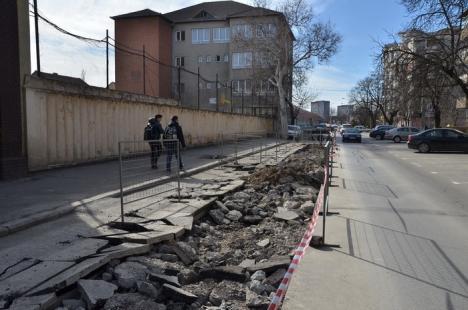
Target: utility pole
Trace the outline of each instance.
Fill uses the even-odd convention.
[[[37,70],[37,74],[40,78],[41,73],[40,60],[40,55],[39,38],[38,19],[38,9],[37,0],[34,0],[34,12],[35,30],[35,34],[36,48],[36,52]]]
[[[215,84],[216,92],[216,112],[220,111],[219,110],[219,106],[218,91],[218,73],[216,73],[216,86]]]
[[[106,87],[108,90],[109,86],[109,40],[108,29],[106,29]]]
[[[197,105],[199,111],[200,108],[200,69],[198,66],[197,77]]]
[[[143,45],[143,93],[146,94],[146,80],[145,63],[145,57],[146,59],[145,50],[145,45]]]

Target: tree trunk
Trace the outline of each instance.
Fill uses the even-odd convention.
[[[282,83],[278,83],[278,88],[279,104],[277,116],[278,128],[278,133],[281,138],[286,139],[288,134],[288,127],[287,118],[288,108]]]
[[[438,105],[434,105],[433,107],[434,111],[434,118],[435,128],[440,128],[441,126],[441,113],[440,109]]]

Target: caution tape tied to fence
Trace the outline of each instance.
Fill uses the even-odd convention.
[[[323,208],[325,199],[324,195],[325,189],[324,185],[322,185],[316,200],[313,213],[311,219],[303,236],[300,242],[294,252],[294,256],[289,266],[287,271],[282,280],[267,310],[275,310],[280,308],[283,299],[286,293],[288,288],[294,272],[297,268],[300,262],[304,256],[306,248],[307,248],[310,242],[318,220],[320,210]],[[328,167],[325,167],[324,184],[328,181]]]

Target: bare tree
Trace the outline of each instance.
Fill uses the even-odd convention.
[[[373,78],[370,76],[359,81],[357,85],[352,89],[349,95],[350,99],[350,103],[355,105],[355,109],[354,116],[358,117],[361,123],[367,123],[371,127],[375,127],[378,115],[379,115],[380,111],[378,108],[378,102],[375,101],[375,99],[380,100],[381,95],[377,96],[373,94],[377,91],[374,88],[375,84]]]
[[[411,56],[414,60],[426,65],[446,75],[448,79],[462,90],[466,100],[468,100],[468,85],[462,76],[468,74],[468,60],[467,56],[468,48],[468,36],[463,33],[463,14],[468,8],[468,4],[467,0],[401,0],[401,2],[406,8],[412,18],[411,22],[408,26],[402,33],[404,43],[393,45],[393,50],[406,55]]]
[[[318,95],[310,90],[310,88],[303,84],[294,90],[292,98],[292,102],[288,102],[290,114],[291,123],[295,125],[297,117],[302,109],[306,109],[310,107],[311,102],[315,100]]]
[[[320,63],[326,62],[335,54],[342,39],[340,35],[336,33],[331,23],[316,22],[310,2],[305,0],[285,0],[277,6],[276,11],[280,13],[276,20],[274,29],[265,28],[258,24],[253,24],[257,36],[256,40],[241,38],[243,45],[256,52],[261,61],[254,61],[258,68],[257,73],[262,75],[276,88],[279,101],[278,114],[278,127],[283,136],[287,135],[288,106],[291,111],[292,101],[292,87],[294,83],[295,89],[306,81],[305,72],[313,67],[313,58]],[[267,65],[261,60],[265,54],[268,60]],[[269,40],[260,40],[257,38],[272,38]],[[260,2],[266,5],[266,0]]]

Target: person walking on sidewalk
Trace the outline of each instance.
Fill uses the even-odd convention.
[[[164,133],[161,123],[162,115],[158,114],[154,116],[156,117],[150,119],[146,128],[145,129],[145,140],[150,140],[149,144],[151,151],[151,169],[157,169],[157,165],[158,159],[161,154],[162,150],[161,138]]]
[[[178,116],[173,116],[170,124],[166,128],[164,134],[164,140],[173,140],[178,139],[178,146],[176,141],[165,141],[164,144],[167,152],[166,169],[167,172],[171,172],[172,156],[175,156],[178,160],[179,167],[181,170],[184,168],[180,152],[180,147],[185,148],[186,145],[182,129],[178,122]]]

